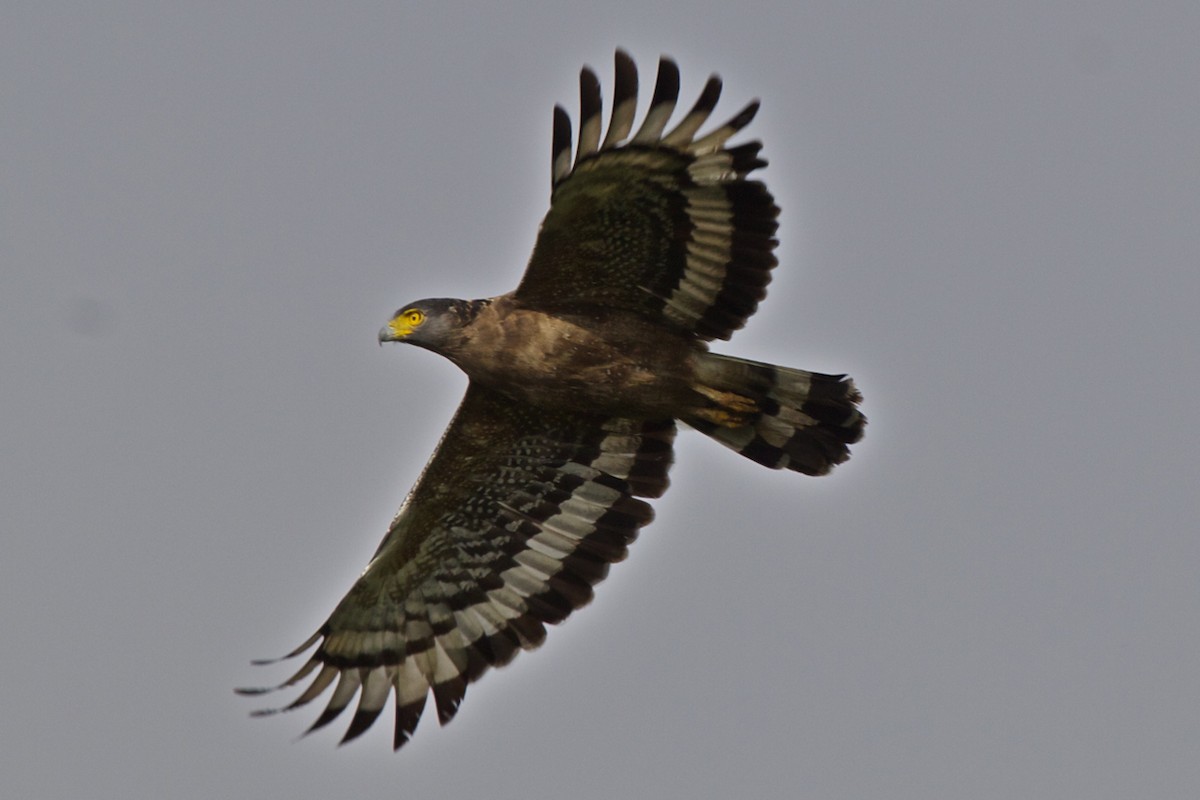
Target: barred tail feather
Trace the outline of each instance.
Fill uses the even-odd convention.
[[[706,352],[698,362],[696,391],[705,398],[705,404],[683,419],[687,424],[756,462],[775,469],[785,468],[811,475],[823,475],[850,457],[849,445],[861,440],[867,418],[856,408],[863,398],[848,376],[815,373]]]

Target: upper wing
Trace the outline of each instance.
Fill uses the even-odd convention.
[[[544,623],[556,623],[591,599],[593,586],[605,576],[609,564],[623,559],[639,528],[652,520],[651,507],[634,496],[658,496],[666,489],[674,432],[673,421],[643,422],[563,414],[521,406],[487,389],[471,385],[434,455],[398,513],[372,561],[324,625],[293,656],[320,642],[305,666],[276,689],[294,685],[318,671],[304,692],[282,711],[302,706],[319,696],[337,679],[329,704],[309,731],[328,725],[360,693],[357,710],[342,741],[357,737],[375,721],[393,689],[396,694],[395,748],[399,748],[414,731],[431,688],[442,725],[453,717],[468,686],[490,666],[506,664],[518,650],[536,648],[545,638]]]
[[[665,321],[704,339],[727,338],[743,325],[763,298],[774,266],[778,209],[764,185],[745,176],[767,163],[758,157],[759,141],[726,149],[725,142],[753,119],[759,104],[753,101],[727,123],[699,139],[693,137],[715,106],[723,84],[711,76],[695,106],[670,133],[662,133],[676,103],[679,87],[678,67],[668,58],[661,59],[654,94],[644,123],[628,142],[637,100],[637,70],[627,53],[617,50],[614,105],[607,133],[600,143],[601,105],[599,81],[587,66],[581,72],[581,125],[574,161],[571,157],[571,123],[560,105],[554,111],[552,203],[541,228],[528,268],[514,295],[523,302],[551,310],[592,305],[633,310]]]

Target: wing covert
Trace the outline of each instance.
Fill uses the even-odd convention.
[[[637,497],[655,497],[665,491],[675,428],[671,420],[649,422],[587,417],[519,406],[492,391],[472,384],[429,464],[401,508],[371,562],[323,626],[290,657],[319,645],[304,665],[278,688],[293,686],[312,676],[308,686],[284,711],[304,706],[334,686],[329,702],[309,731],[330,723],[358,697],[356,710],[342,742],[357,737],[377,719],[390,695],[395,694],[395,748],[402,746],[413,733],[431,691],[442,725],[453,718],[469,684],[490,667],[506,664],[519,650],[536,648],[545,638],[545,625],[559,622],[592,598],[592,587],[606,575],[609,564],[624,558],[639,529],[653,518],[650,506]]]
[[[528,268],[514,296],[525,303],[549,310],[571,310],[594,306],[630,309],[696,334],[700,339],[728,338],[743,325],[765,296],[775,258],[778,207],[764,185],[746,176],[767,163],[759,157],[759,141],[727,148],[725,142],[752,121],[759,103],[752,102],[725,124],[697,139],[695,135],[711,113],[722,91],[719,78],[711,76],[697,102],[674,129],[664,133],[680,92],[678,67],[667,57],[660,61],[656,86],[645,120],[630,141],[637,95],[636,69],[628,55],[617,50],[614,107],[607,132],[599,145],[602,108],[598,78],[585,66],[580,77],[581,116],[579,138],[572,162],[570,119],[562,107],[555,107],[551,207],[544,219]]]

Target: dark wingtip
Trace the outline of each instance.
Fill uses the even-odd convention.
[[[660,58],[654,93],[652,97],[651,106],[664,102],[668,98],[673,102],[678,98],[680,83],[680,71],[675,61],[668,56],[664,55]]]
[[[583,67],[580,74],[581,122],[585,122],[592,117],[601,113],[601,86],[598,76],[590,67]]]
[[[341,714],[345,706],[334,709],[326,708],[311,725],[304,732],[301,736],[306,736],[328,725]]]
[[[398,750],[411,739],[419,721],[426,703],[427,695],[422,695],[419,700],[403,706],[397,701],[395,711],[395,725],[393,739],[393,751]]]
[[[632,58],[625,50],[618,48],[615,53],[615,103],[619,102],[637,94],[638,86],[638,78],[636,64]]]
[[[747,126],[754,118],[760,109],[761,101],[756,98],[751,101],[732,119],[727,124],[736,131],[738,131]]]
[[[555,105],[553,111],[552,136],[552,157],[551,166],[552,188],[567,176],[570,171],[571,146],[572,130],[569,114],[561,105]]]
[[[434,684],[432,688],[440,726],[445,725],[451,721],[456,714],[464,698],[468,683],[464,677],[460,675],[453,678]]]
[[[364,710],[360,708],[355,713],[345,733],[338,743],[339,747],[348,743],[359,737],[367,730],[368,730],[378,717],[382,709],[372,710]]]

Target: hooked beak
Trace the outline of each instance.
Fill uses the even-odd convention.
[[[379,342],[381,346],[384,342],[395,342],[402,341],[412,333],[412,328],[408,325],[399,317],[395,317],[380,329],[378,336]]]

